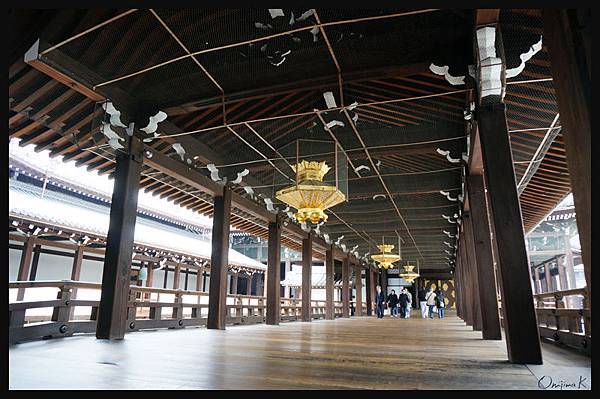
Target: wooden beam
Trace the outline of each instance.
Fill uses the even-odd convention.
[[[312,321],[312,309],[311,305],[312,283],[312,240],[313,234],[309,233],[308,234],[307,238],[303,239],[302,244],[302,322],[308,322]]]
[[[487,209],[483,176],[479,175],[471,175],[467,177],[468,193],[468,198],[471,216],[470,219],[474,250],[475,254],[475,262],[477,270],[482,322],[482,333],[483,339],[489,339],[498,340],[502,339],[497,300],[497,296],[492,253],[491,244],[490,229]]]
[[[209,307],[207,325],[207,329],[225,329],[226,313],[228,255],[232,192],[230,186],[225,186],[220,194],[214,198],[214,207],[212,237],[211,269],[210,274],[209,301]]]
[[[349,293],[350,295],[349,286],[349,258],[345,256],[342,262],[342,317],[346,318],[350,318],[349,309]]]
[[[333,299],[334,299],[334,261],[333,248],[331,248],[326,251],[325,267],[326,279],[326,284],[325,288],[326,292],[326,310],[325,318],[329,320],[335,319]]]
[[[499,19],[499,15],[500,9],[478,9],[476,12],[475,21],[475,25],[478,26],[492,24],[497,23]]]
[[[39,38],[27,52],[24,57],[24,62],[43,73],[62,83],[89,98],[97,102],[106,100],[104,96],[92,90],[87,86],[70,76],[48,65],[47,62],[41,60],[45,57],[40,54],[40,41]]]
[[[552,72],[559,109],[570,180],[577,216],[576,220],[581,246],[582,257],[589,298],[588,304],[591,310],[592,285],[591,274],[592,261],[591,256],[591,185],[591,87],[591,9],[572,9],[568,10],[550,9],[543,9],[544,39],[549,51]]]
[[[498,251],[497,256],[501,278],[502,304],[505,316],[504,323],[509,361],[516,363],[541,364],[542,358],[535,310],[530,281],[530,274],[519,202],[514,173],[506,116],[506,106],[502,104],[488,104],[480,107],[478,114],[479,131],[489,198],[489,204],[494,226],[494,237]]]
[[[137,137],[130,137],[128,153],[119,152],[116,158],[116,168],[110,214],[110,218],[103,270],[101,298],[99,306],[96,331],[96,338],[101,339],[123,339],[127,328],[127,308],[129,293],[130,280],[129,276],[133,250],[140,173],[143,162],[142,143]]]

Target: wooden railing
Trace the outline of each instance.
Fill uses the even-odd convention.
[[[591,311],[590,313],[586,287],[585,288],[574,289],[534,294],[536,302],[536,310],[539,327],[540,336],[584,351],[591,355]]]
[[[34,339],[69,336],[78,333],[95,333],[99,304],[99,300],[92,300],[72,298],[74,290],[93,290],[100,291],[102,284],[68,280],[52,280],[50,281],[17,281],[9,282],[9,289],[25,291],[40,288],[55,288],[57,292],[57,299],[13,302],[9,304],[9,342],[14,343]],[[209,293],[205,292],[135,286],[130,286],[127,319],[127,328],[129,332],[145,329],[166,328],[179,328],[206,325],[208,314],[208,299]],[[227,295],[227,324],[248,324],[265,322],[266,310],[266,298],[261,296],[237,295]],[[281,321],[301,320],[302,300],[291,298],[281,298]],[[311,315],[313,319],[325,318],[326,309],[325,301],[313,300],[311,304]],[[334,301],[334,312],[337,317],[342,316],[342,301]],[[42,312],[38,315],[27,314],[28,309],[52,308],[52,312]],[[89,308],[89,312],[83,311],[76,314],[75,309],[81,310],[82,306]]]
[[[73,289],[89,289],[100,290],[102,284],[67,280],[59,281],[23,281],[9,282],[9,289],[57,288],[58,292],[57,299],[49,300],[16,302],[9,304],[9,341],[12,343],[36,338],[69,336],[75,333],[90,333],[95,331],[99,300],[71,299]],[[157,328],[178,328],[205,325],[207,321],[208,309],[208,293],[203,292],[132,286],[130,291],[127,316],[128,320],[128,331]],[[242,324],[261,323],[265,321],[266,301],[264,297],[243,295],[228,295],[226,324]],[[27,309],[52,308],[52,314],[47,316],[26,316]],[[74,316],[75,307],[90,307],[90,312],[83,318]]]

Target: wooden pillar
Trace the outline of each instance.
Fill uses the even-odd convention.
[[[349,300],[350,291],[349,282],[349,259],[347,256],[343,258],[342,265],[342,317],[349,318],[350,316],[349,305],[350,307]]]
[[[38,244],[34,246],[30,272],[29,277],[29,281],[35,281],[36,279],[37,270],[39,262],[39,258],[41,253],[41,245]]]
[[[134,233],[135,229],[141,167],[143,163],[143,146],[141,140],[136,137],[129,137],[129,152],[117,152],[113,194],[111,204],[110,217],[103,271],[101,297],[98,311],[96,333],[97,339],[123,339],[127,326],[127,320],[130,278],[130,273],[133,250]]]
[[[539,268],[535,267],[534,270],[534,275],[535,291],[536,293],[540,293],[542,292],[541,288],[541,284],[539,272]]]
[[[548,48],[551,63],[550,65],[559,109],[568,167],[576,214],[576,219],[588,292],[590,309],[591,309],[591,223],[592,219],[591,214],[591,155],[592,151],[591,134],[591,45],[592,41],[591,8],[587,9],[542,9],[544,25],[544,41]]]
[[[36,237],[28,237],[25,242],[23,248],[21,256],[20,263],[17,276],[17,281],[26,281],[28,278],[30,270],[33,251],[34,246],[36,241]],[[17,301],[21,301],[24,299],[25,289],[19,288],[17,292]]]
[[[246,277],[246,295],[250,295],[253,293],[251,292],[252,286],[252,280],[253,276],[252,274],[248,274]]]
[[[267,305],[266,316],[266,324],[273,325],[278,325],[281,317],[280,292],[279,288],[281,279],[280,275],[281,235],[281,223],[278,218],[277,221],[269,224],[268,231],[268,267],[267,271],[268,277],[266,307]],[[261,277],[257,275],[257,296],[261,291],[258,286]]]
[[[546,283],[547,291],[548,292],[556,291],[553,283],[553,279],[551,275],[551,263],[549,262],[544,264],[544,271]]]
[[[355,316],[362,316],[363,309],[362,308],[362,269],[360,265],[356,265],[355,270],[355,287],[356,291],[355,302],[356,303],[355,310]]]
[[[326,252],[325,266],[326,280],[325,285],[326,295],[326,299],[325,318],[332,321],[335,317],[334,310],[334,270],[334,266],[333,245]]]
[[[181,274],[180,264],[177,264],[175,267],[173,282],[173,286],[172,289],[177,290],[175,289],[179,289],[180,281],[180,272]]]
[[[312,242],[313,238],[311,233],[309,233],[307,238],[303,239],[302,250],[302,321],[309,322],[312,320],[311,304],[312,282]]]
[[[387,269],[380,269],[381,274],[380,274],[382,291],[386,299],[387,299],[387,288],[388,282],[387,273]]]
[[[236,295],[237,295],[238,287],[238,279],[239,275],[237,272],[231,274],[231,294]]]
[[[74,281],[79,281],[80,279],[81,269],[84,252],[84,246],[79,245],[75,251],[73,261],[71,274],[70,279]],[[77,288],[73,288],[70,297],[72,299],[76,299],[77,295]],[[71,307],[69,314],[69,320],[73,318],[75,307]]]
[[[370,267],[366,270],[365,278],[366,290],[366,304],[367,306],[366,311],[366,315],[368,316],[372,316],[373,312],[372,313],[373,304],[372,306],[373,298],[373,273]]]
[[[455,304],[457,317],[461,319],[463,319],[461,303],[461,299],[462,293],[460,289],[460,273],[457,260],[455,261],[454,276],[455,298]]]
[[[505,316],[504,324],[509,360],[513,363],[541,364],[542,360],[539,335],[530,281],[530,274],[519,201],[516,185],[509,137],[506,119],[506,108],[504,104],[481,105],[478,114],[479,130],[484,168],[489,198],[490,214],[492,215],[500,276],[502,293],[502,304]]]
[[[478,331],[482,331],[482,312],[480,294],[478,270],[476,263],[474,244],[472,233],[471,217],[469,212],[464,212],[463,220],[464,228],[466,257],[471,279],[471,297],[472,301],[471,303],[473,311],[473,330]]]
[[[152,263],[153,262],[148,262],[146,267],[148,268],[147,272],[146,287],[152,287],[153,285],[153,277],[154,269]],[[151,293],[149,292],[144,294],[144,299],[150,299],[151,297]]]
[[[196,287],[196,291],[203,291],[203,285],[204,273],[204,269],[203,267],[197,270]]]
[[[184,289],[185,290],[187,291],[188,290],[189,272],[189,268],[186,268],[185,271]]]
[[[459,252],[461,272],[462,282],[463,301],[464,313],[464,321],[469,326],[473,326],[473,314],[471,285],[471,277],[466,256],[466,245],[465,234],[461,232],[459,239]]]
[[[163,284],[163,288],[167,289],[168,275],[168,265],[166,265],[164,271]]]
[[[470,175],[467,177],[468,187],[468,198],[470,210],[470,228],[473,242],[478,280],[479,294],[479,300],[481,308],[482,326],[482,335],[484,339],[492,339],[497,340],[501,339],[501,330],[498,309],[495,276],[491,246],[490,229],[485,194],[483,175]]]
[[[221,195],[214,197],[212,239],[211,267],[210,276],[209,299],[207,329],[225,329],[226,316],[227,280],[229,241],[231,206],[231,196],[232,192],[229,186],[225,186]]]

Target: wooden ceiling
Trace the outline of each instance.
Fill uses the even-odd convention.
[[[61,45],[45,54],[48,61],[67,70],[127,110],[125,114],[148,117],[161,108],[170,115],[159,127],[160,134],[190,133],[156,140],[149,144],[156,151],[178,160],[170,144],[179,141],[194,158],[193,167],[207,175],[207,163],[213,163],[228,177],[247,167],[251,173],[244,181],[258,194],[272,198],[281,172],[292,172],[278,156],[278,150],[297,139],[331,140],[333,134],[348,155],[352,166],[367,165],[371,170],[355,174],[350,166],[347,178],[349,201],[332,209],[327,223],[320,229],[334,241],[342,235],[348,250],[358,244],[359,254],[374,253],[382,235],[402,237],[404,259],[420,261],[423,268],[446,270],[447,243],[453,243],[444,232],[456,233],[456,227],[442,218],[459,212],[460,202],[450,201],[438,191],[449,191],[454,198],[461,192],[461,163],[451,163],[435,149],[450,150],[452,159],[467,151],[464,114],[472,90],[470,85],[453,86],[428,70],[430,63],[449,65],[452,75],[464,74],[472,59],[473,11],[457,10],[317,10],[317,14],[292,25],[273,22],[266,10],[68,10],[57,11],[39,35],[47,46]],[[95,101],[17,59],[9,68],[9,135],[43,150],[101,174],[111,174],[114,169],[114,153],[98,130],[98,118],[103,113]],[[560,132],[541,157],[538,151],[551,126],[560,127],[546,46],[528,62],[523,73],[508,81],[505,100],[517,183],[526,182],[520,198],[525,230],[531,230],[570,190],[563,140]],[[148,191],[210,217],[212,211],[212,197],[145,164],[140,185]],[[538,10],[502,10],[500,16],[508,67],[543,33]],[[239,209],[234,209],[231,221],[235,228],[267,239],[267,223]],[[345,105],[358,102],[356,128],[342,112],[314,112],[325,109],[324,91],[333,91],[338,105]],[[281,65],[276,67],[260,48],[265,45],[292,51]],[[320,118],[342,120],[346,126],[326,131]],[[287,234],[282,244],[299,251],[301,241]],[[321,22],[317,36],[309,32],[319,17]],[[305,10],[283,10],[297,19]],[[255,23],[271,24],[271,30],[256,29]],[[530,165],[536,153],[541,160],[537,169]],[[88,28],[117,18],[86,34]],[[234,191],[248,196],[240,185]],[[376,172],[369,160],[380,165]]]

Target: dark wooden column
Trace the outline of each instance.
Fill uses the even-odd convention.
[[[326,313],[325,318],[332,321],[335,317],[334,310],[334,305],[333,301],[334,297],[334,264],[333,247],[330,247],[326,252],[325,266],[326,278],[326,284],[325,288],[326,292]]]
[[[456,300],[455,302],[457,317],[463,320],[463,310],[461,300],[462,302],[462,291],[460,288],[460,271],[458,265],[458,259],[455,262],[454,276],[455,296]]]
[[[231,205],[231,196],[232,192],[229,186],[224,186],[222,195],[214,197],[214,206],[212,236],[211,268],[210,273],[209,299],[207,329],[225,329],[226,315],[227,282],[228,260]]]
[[[484,183],[482,175],[470,175],[467,177],[468,193],[468,198],[471,217],[471,227],[475,256],[475,261],[478,277],[479,295],[481,308],[482,324],[482,335],[484,339],[501,339],[501,330],[499,317],[492,251],[491,246],[490,227],[489,225]]]
[[[127,309],[129,293],[130,275],[136,218],[141,166],[143,165],[142,143],[137,137],[131,137],[129,141],[129,153],[117,152],[114,184],[111,206],[109,227],[104,261],[101,296],[97,318],[96,337],[100,339],[123,339],[127,326]]]
[[[204,291],[204,268],[200,269],[199,268],[197,273],[196,275],[196,291]]]
[[[237,295],[238,287],[238,279],[239,275],[237,272],[231,274],[231,294],[236,295]]]
[[[312,235],[310,232],[307,238],[303,239],[302,250],[302,321],[309,322],[312,320],[311,307],[312,279]]]
[[[355,285],[356,293],[355,304],[356,302],[355,311],[355,316],[362,316],[363,311],[362,306],[362,277],[361,275],[362,269],[360,265],[356,265],[355,270]]]
[[[367,303],[366,314],[368,316],[372,316],[373,312],[373,308],[372,304],[373,298],[373,273],[370,267],[366,270],[365,278],[366,290],[366,305]]]
[[[21,256],[20,263],[17,276],[17,281],[26,281],[28,278],[30,272],[33,249],[36,241],[36,237],[28,237],[25,242],[23,248]],[[19,288],[17,291],[17,301],[21,301],[24,299],[25,289]]]
[[[250,274],[246,276],[246,295],[251,295],[252,282],[252,278],[253,276],[254,275]]]
[[[348,318],[350,316],[349,305],[350,307],[349,300],[350,291],[349,282],[349,259],[347,256],[343,258],[342,265],[342,317]]]
[[[461,276],[463,276],[462,287],[464,296],[463,303],[465,312],[465,316],[464,321],[469,326],[473,326],[473,314],[471,282],[471,276],[469,268],[468,261],[466,254],[466,243],[464,231],[460,233],[459,244],[460,261],[461,269]]]
[[[387,269],[380,269],[381,274],[380,274],[382,291],[384,295],[386,298],[387,300],[387,281],[388,283],[387,274]]]
[[[553,279],[551,275],[551,264],[547,262],[544,266],[544,271],[547,289],[547,292],[550,292],[555,291]]]
[[[278,218],[277,222],[271,223],[269,225],[268,247],[267,294],[266,324],[273,325],[278,325],[280,321],[281,306],[280,303],[280,275],[281,235],[281,224]],[[261,279],[257,278],[257,295],[261,295],[258,284]]]
[[[591,223],[592,219],[591,214],[591,155],[592,151],[591,134],[591,92],[592,88],[591,75],[591,47],[592,41],[591,8],[587,9],[542,9],[544,24],[544,42],[548,47],[551,64],[551,70],[559,108],[567,161],[576,214],[576,220],[589,299],[588,303],[591,310]]]
[[[180,277],[181,269],[180,264],[177,264],[175,267],[174,275],[173,280],[173,284],[172,288],[176,290],[177,289],[179,289],[180,283]]]
[[[153,285],[153,277],[154,271],[153,264],[152,262],[148,262],[146,266],[148,270],[147,271],[146,287],[152,287]],[[148,292],[144,294],[144,298],[146,299],[150,299],[151,298],[151,294],[152,293]]]
[[[514,363],[542,364],[542,360],[537,322],[530,281],[530,274],[519,201],[514,174],[512,156],[506,118],[505,104],[491,104],[479,107],[478,117],[479,131],[489,199],[489,204],[494,226],[494,236],[498,252],[497,257],[501,279],[502,301],[505,317],[504,322],[509,360]]]
[[[478,331],[482,331],[482,312],[480,300],[480,295],[479,280],[477,262],[475,255],[474,242],[472,232],[472,226],[470,213],[465,211],[463,216],[463,220],[466,246],[465,245],[467,260],[471,276],[471,283],[473,318],[473,330]]]
[[[41,253],[41,245],[38,244],[34,246],[30,272],[29,275],[29,280],[31,281],[35,281],[36,279],[37,271],[39,262],[39,258]]]
[[[79,245],[75,251],[73,261],[71,274],[70,279],[74,281],[79,281],[80,279],[81,269],[84,252],[84,246]],[[71,299],[76,299],[77,295],[77,288],[73,288],[71,294]],[[73,318],[75,307],[71,307],[69,314],[69,320]]]

